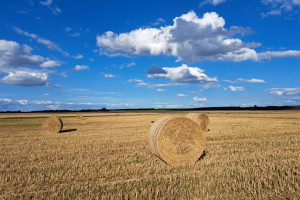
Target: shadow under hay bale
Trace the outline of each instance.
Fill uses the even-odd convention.
[[[64,129],[66,130],[61,130],[60,133],[64,133],[77,131],[77,129]]]
[[[206,151],[203,151],[202,155],[200,156],[196,162],[198,162],[203,159],[204,159],[204,158],[206,155]]]
[[[208,127],[210,123],[209,117],[205,114],[193,113],[189,113],[186,115],[185,116],[191,119],[197,123],[200,127],[202,131],[207,132],[208,132]]]
[[[52,117],[52,116],[49,118],[45,119],[42,125],[42,129],[43,133],[47,133],[54,134],[59,133],[63,127],[63,123],[62,120],[56,117]]]
[[[205,144],[205,137],[203,132],[197,123],[190,119],[185,117],[166,117],[156,121],[152,126],[149,133],[149,141],[152,152],[158,157],[162,160],[171,165],[195,164],[199,158],[204,150]]]

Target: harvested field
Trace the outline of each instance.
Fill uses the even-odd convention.
[[[188,112],[130,113],[84,113],[84,120],[78,120],[75,113],[57,113],[58,117],[63,120],[64,126],[60,134],[42,134],[42,123],[49,114],[0,114],[0,199],[107,199],[226,199],[300,199],[300,164],[299,160],[300,144],[300,111],[212,111],[207,113],[210,119],[209,132],[206,136],[205,155],[200,161],[193,165],[171,166],[166,164],[151,153],[148,141],[148,133],[153,121],[169,115],[184,116]]]

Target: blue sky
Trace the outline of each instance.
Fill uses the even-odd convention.
[[[300,38],[300,0],[259,0],[255,1],[237,0],[138,1],[134,0],[123,1],[119,0],[106,1],[52,0],[1,0],[0,5],[0,111],[17,110],[26,111],[56,109],[100,109],[104,107],[111,109],[116,108],[182,108],[224,106],[239,106],[300,105]]]

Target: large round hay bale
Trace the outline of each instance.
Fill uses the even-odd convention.
[[[63,123],[62,120],[56,117],[52,117],[45,119],[42,125],[42,129],[44,133],[50,133],[52,134],[59,133],[63,127]]]
[[[166,117],[156,121],[152,126],[149,133],[149,141],[152,152],[161,159],[167,163],[173,165],[190,164],[194,164],[202,154],[204,150],[205,144],[205,137],[203,131],[199,127],[197,123],[190,119],[185,117],[174,117]]]
[[[77,114],[76,118],[77,116],[77,119],[83,120],[83,115],[81,114]]]
[[[210,123],[209,117],[205,114],[193,113],[189,113],[186,115],[185,116],[191,119],[197,123],[204,132],[207,132],[208,131],[208,127]]]

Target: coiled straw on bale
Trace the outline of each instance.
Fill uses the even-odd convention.
[[[52,134],[59,133],[63,127],[63,123],[62,120],[56,117],[51,116],[50,118],[45,119],[42,125],[42,129],[44,133],[50,133]]]
[[[185,117],[166,117],[156,121],[152,126],[149,133],[149,140],[151,149],[154,154],[167,163],[173,165],[190,164],[194,164],[202,154],[204,150],[205,142],[205,137],[203,131],[199,127],[197,123],[190,119]]]
[[[208,127],[210,123],[209,117],[205,114],[191,113],[189,113],[186,115],[185,116],[191,119],[197,123],[204,132],[207,132],[208,131]]]

